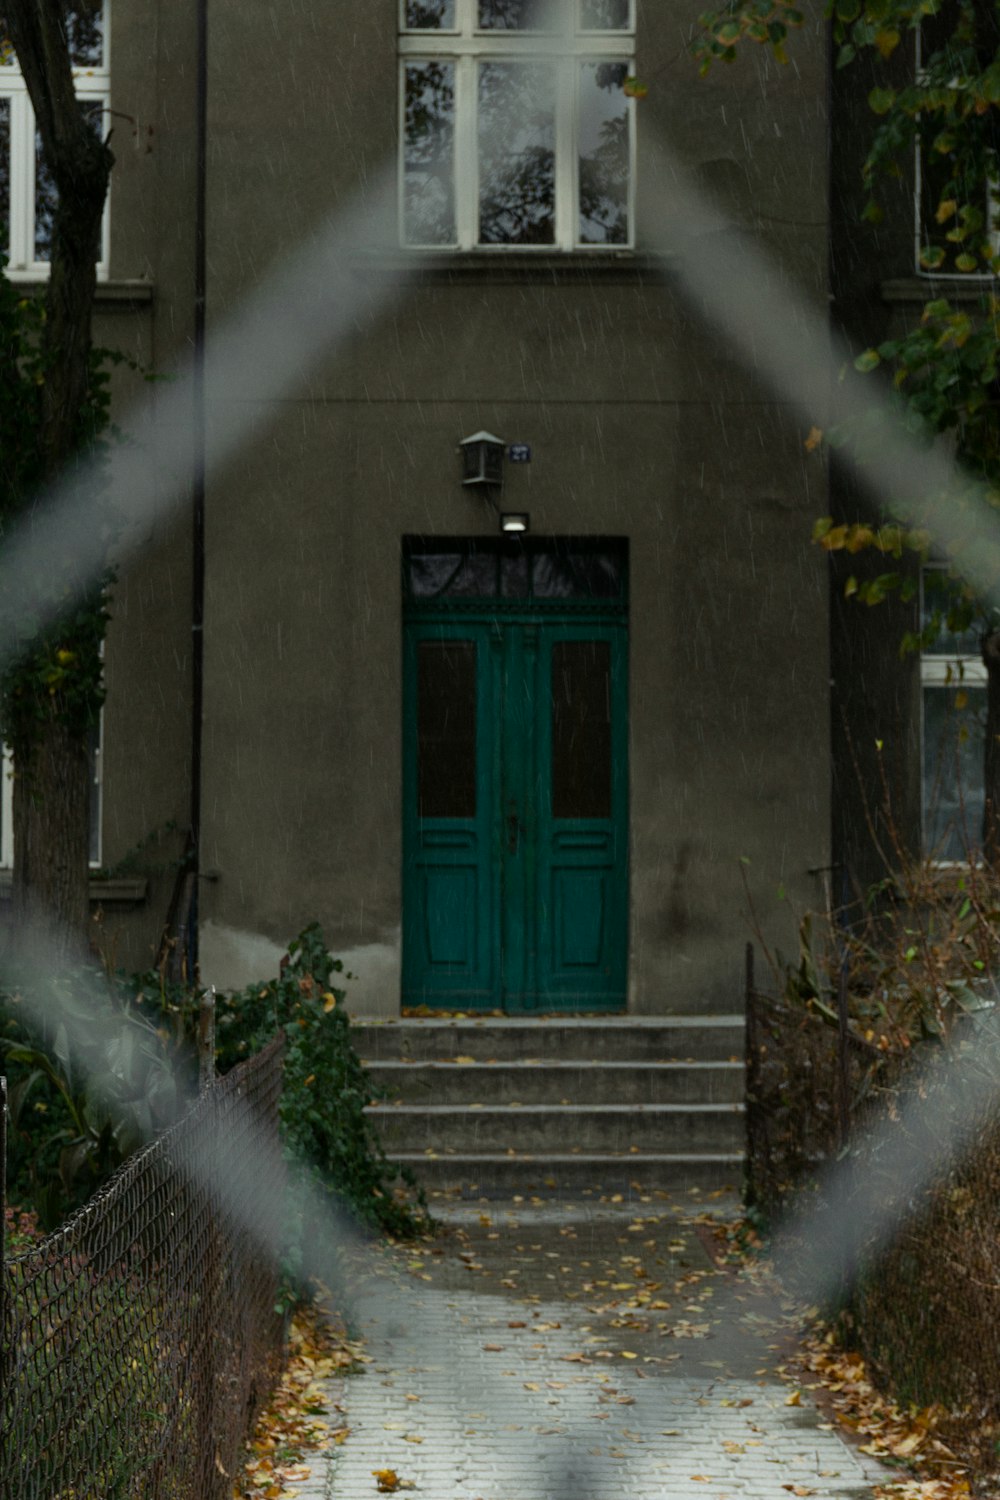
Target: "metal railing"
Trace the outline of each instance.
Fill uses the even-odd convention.
[[[2,1405],[0,1409],[0,1495],[10,1500],[210,1500],[230,1494],[250,1423],[269,1390],[284,1331],[276,1305],[285,1173],[277,1132],[284,1038],[278,1037],[266,1049],[207,1087],[184,1119],[131,1157],[96,1195],[60,1229],[2,1266]]]

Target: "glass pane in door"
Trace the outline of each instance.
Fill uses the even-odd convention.
[[[417,696],[418,816],[422,818],[474,818],[476,814],[476,644],[470,641],[421,641],[418,650]]]
[[[552,644],[552,809],[554,818],[611,818],[611,783],[610,649],[607,641],[562,641]]]

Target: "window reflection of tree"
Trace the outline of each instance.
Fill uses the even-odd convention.
[[[554,69],[540,64],[483,63],[479,72],[480,241],[485,244],[553,244],[555,234]]]
[[[411,241],[435,244],[449,243],[455,238],[453,153],[454,145],[454,64],[430,61],[407,66],[404,128],[406,172],[405,184],[407,236]]]
[[[582,0],[581,11],[581,29],[586,30],[624,30],[628,28],[629,14],[629,0]]]
[[[454,0],[407,0],[405,27],[412,30],[451,29],[454,25]]]
[[[103,61],[103,8],[101,3],[83,2],[67,6],[64,21],[73,67],[99,67]]]
[[[545,26],[546,18],[554,9],[552,0],[479,0],[479,27],[484,30],[540,30]]]
[[[599,144],[588,154],[581,153],[579,167],[579,184],[580,240],[584,243],[622,244],[628,241],[628,203],[629,145],[627,103],[623,90],[627,69],[623,63],[584,64],[581,85],[581,115],[584,115],[588,94],[594,87],[617,99],[618,113],[600,121],[598,128]]]

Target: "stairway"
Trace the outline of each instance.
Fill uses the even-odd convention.
[[[743,1017],[730,1015],[685,1017],[414,1019],[352,1022],[352,1040],[385,1099],[368,1109],[389,1158],[411,1167],[424,1188],[496,1194],[638,1190],[740,1187],[743,1157]]]

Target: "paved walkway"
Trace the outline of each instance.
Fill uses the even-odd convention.
[[[293,1489],[300,1500],[359,1500],[378,1494],[374,1470],[392,1470],[403,1488],[434,1500],[727,1500],[784,1500],[785,1495],[864,1498],[887,1473],[849,1447],[809,1401],[775,1373],[790,1340],[787,1318],[766,1294],[715,1263],[706,1249],[712,1233],[693,1208],[655,1201],[630,1205],[582,1201],[573,1206],[512,1203],[434,1205],[446,1228],[438,1244],[387,1252],[378,1271],[355,1296],[355,1329],[366,1338],[371,1364],[336,1390],[352,1432],[330,1457],[312,1461],[312,1478]]]

